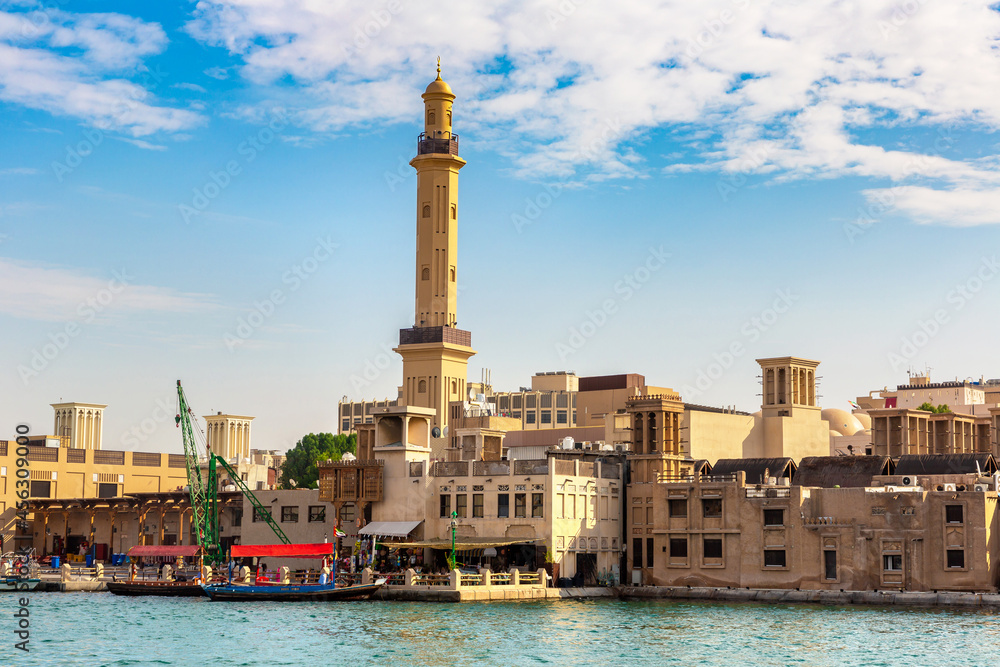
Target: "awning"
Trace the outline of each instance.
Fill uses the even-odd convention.
[[[305,558],[320,558],[326,556],[333,556],[335,543],[315,543],[313,544],[288,544],[266,545],[247,545],[243,544],[230,546],[232,558],[243,557],[266,557]]]
[[[492,547],[496,548],[520,544],[534,544],[543,540],[537,538],[477,537],[456,538],[455,551],[472,551]],[[453,547],[450,539],[435,539],[416,542],[409,542],[393,543],[389,546],[396,548],[429,548],[445,550],[449,550]]]
[[[140,545],[131,547],[126,554],[130,557],[193,557],[201,554],[201,547],[197,545]]]
[[[357,532],[361,535],[370,535],[382,537],[407,537],[423,520],[416,521],[395,522],[389,521],[378,521],[369,523]]]

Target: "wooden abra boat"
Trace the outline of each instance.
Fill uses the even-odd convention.
[[[250,584],[229,583],[204,585],[204,590],[210,599],[224,601],[340,601],[367,600],[383,586],[384,578],[372,584],[364,584],[341,587],[335,586],[335,571],[331,583],[303,584],[262,583]],[[329,543],[315,544],[247,545],[232,545],[231,558],[252,557],[305,558],[333,558],[335,545]]]
[[[201,584],[193,581],[121,581],[106,583],[108,591],[116,595],[131,596],[160,596],[193,597],[203,596],[205,592]]]
[[[182,597],[196,597],[205,595],[204,590],[198,581],[186,580],[164,581],[156,580],[137,580],[131,577],[127,580],[107,582],[107,590],[113,594],[124,596],[159,596]],[[148,545],[133,546],[128,552],[129,560],[145,557],[199,557],[203,555],[202,548],[196,545],[178,546]]]
[[[202,587],[211,600],[228,601],[342,601],[367,600],[383,585],[384,579],[375,583],[338,587],[332,584],[244,585],[236,584],[208,585]]]

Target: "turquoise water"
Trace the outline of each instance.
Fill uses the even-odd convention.
[[[31,651],[27,655],[13,649],[13,618],[6,612],[1,665],[286,665],[293,666],[374,664],[391,665],[734,665],[885,666],[1000,665],[1000,613],[993,611],[667,602],[612,601],[506,602],[456,604],[388,602],[330,603],[214,603],[202,598],[119,598],[106,593],[35,593],[31,595]],[[13,597],[0,597],[13,610]]]

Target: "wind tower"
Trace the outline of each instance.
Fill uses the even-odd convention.
[[[448,402],[465,399],[468,359],[476,353],[471,346],[471,332],[457,328],[457,284],[458,174],[466,162],[458,156],[459,136],[452,132],[452,107],[455,97],[449,85],[441,78],[439,57],[436,79],[429,84],[422,96],[424,103],[424,130],[418,137],[417,154],[410,162],[417,175],[415,298],[414,327],[400,330],[399,346],[394,350],[403,357],[403,382],[400,398],[403,405],[435,408],[432,433],[434,438],[440,438],[449,421]]]

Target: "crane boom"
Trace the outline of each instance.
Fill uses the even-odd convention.
[[[182,431],[182,435],[190,499],[192,510],[192,524],[195,528],[198,544],[205,550],[206,554],[215,555],[218,551],[218,526],[216,502],[216,484],[214,478],[214,468],[210,451],[209,458],[208,485],[202,478],[198,452],[191,420],[191,410],[187,402],[180,379],[177,383],[178,403],[178,413],[175,419]]]
[[[229,464],[224,458],[210,454],[214,462],[220,465],[229,475],[230,480],[239,487],[243,494],[252,504],[256,513],[260,517],[267,523],[278,538],[285,544],[291,544],[289,539],[275,521],[269,510],[258,501],[255,495],[241,478],[241,477]]]

